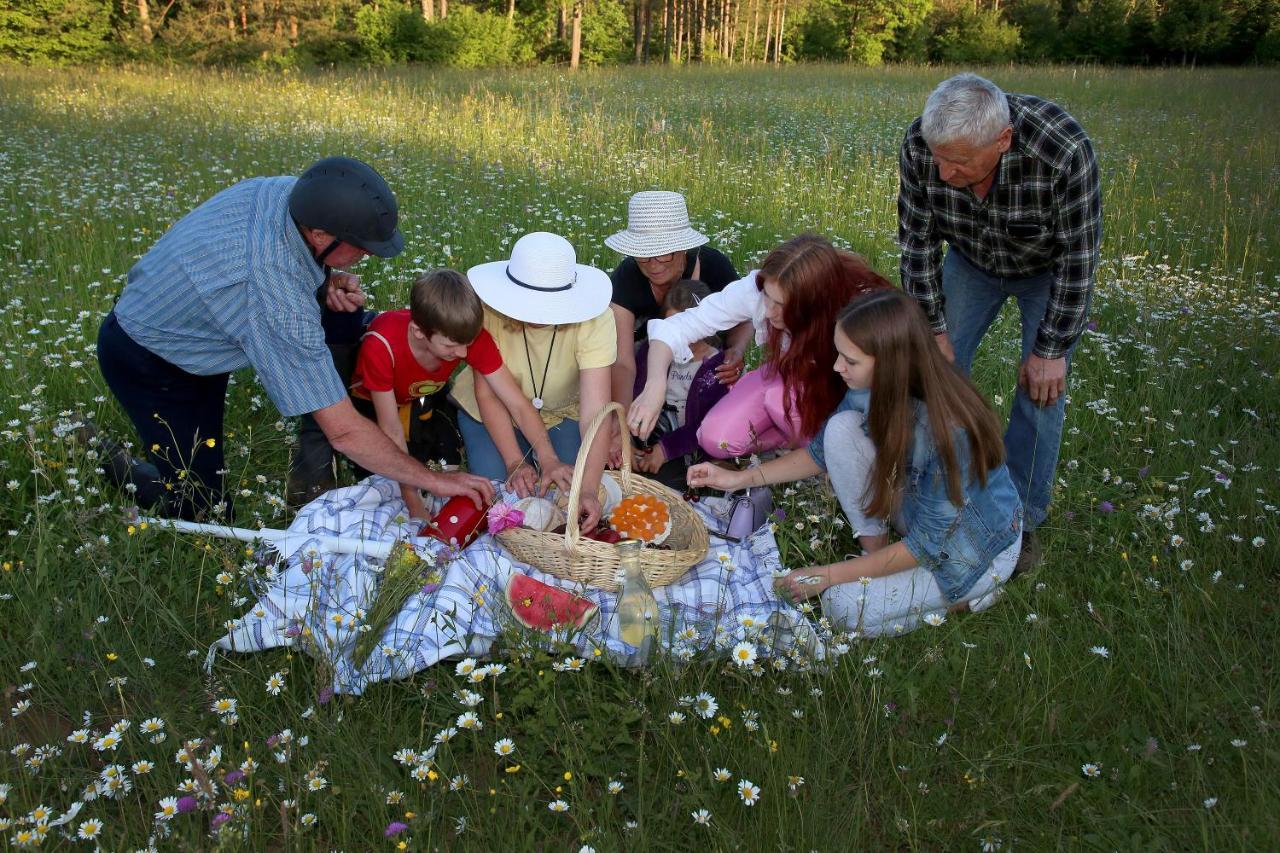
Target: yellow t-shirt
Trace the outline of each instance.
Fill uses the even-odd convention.
[[[486,308],[483,325],[493,338],[517,384],[529,399],[540,397],[544,404],[539,414],[549,429],[565,418],[579,419],[580,370],[611,366],[616,358],[617,335],[612,311],[607,308],[599,315],[582,323],[536,328],[519,324]],[[481,420],[474,389],[474,371],[468,366],[455,378],[453,399],[471,417]]]

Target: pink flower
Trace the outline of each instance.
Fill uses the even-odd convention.
[[[517,528],[522,525],[524,518],[523,512],[509,504],[497,502],[488,511],[488,526],[489,532],[495,534],[509,528]]]

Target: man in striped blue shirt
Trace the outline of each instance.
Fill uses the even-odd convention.
[[[392,258],[404,248],[395,197],[381,176],[368,165],[352,158],[332,157],[315,163],[301,176],[249,178],[217,194],[174,225],[131,269],[123,293],[99,331],[98,356],[102,375],[136,427],[152,463],[132,462],[125,468],[142,504],[162,503],[165,511],[187,518],[230,511],[224,499],[223,413],[230,372],[251,366],[268,396],[285,417],[311,413],[334,447],[365,468],[438,495],[466,495],[478,503],[492,498],[491,483],[472,474],[431,472],[399,449],[371,422],[355,412],[325,344],[324,316],[360,310],[366,300],[357,276],[342,272],[371,254]]]

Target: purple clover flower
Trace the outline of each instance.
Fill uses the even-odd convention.
[[[178,799],[177,804],[177,809],[180,814],[184,814],[192,812],[196,810],[198,804],[195,796],[187,795]]]
[[[389,838],[397,835],[405,831],[409,828],[407,824],[399,821],[393,821],[389,823],[384,831],[384,836]]]
[[[1114,507],[1112,502],[1103,500],[1098,506],[1099,512],[1106,514],[1114,512]]]

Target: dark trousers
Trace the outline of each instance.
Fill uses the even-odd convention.
[[[188,519],[209,515],[224,498],[224,469],[223,424],[228,373],[205,376],[194,375],[166,361],[135,342],[120,327],[113,311],[104,319],[98,334],[98,362],[105,381],[134,425],[151,463],[134,464],[130,476],[140,506],[158,506],[166,514]],[[229,503],[224,509],[230,515]]]

